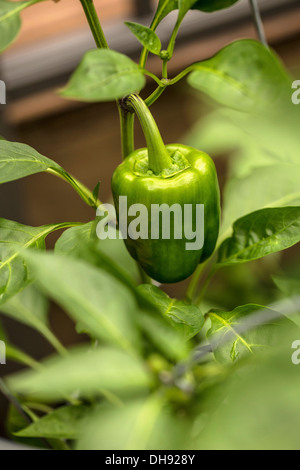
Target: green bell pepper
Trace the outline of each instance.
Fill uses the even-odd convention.
[[[205,153],[193,148],[178,144],[164,146],[156,124],[149,110],[139,97],[132,95],[128,100],[140,119],[147,142],[147,148],[135,151],[124,160],[113,173],[112,188],[119,226],[128,231],[123,237],[128,250],[150,277],[162,283],[174,283],[185,279],[193,273],[198,265],[210,257],[215,248],[219,232],[220,214],[220,194],[215,166],[211,158]],[[133,224],[140,234],[139,238],[129,236]],[[199,230],[203,231],[204,243],[191,242],[192,238],[201,239]],[[126,197],[126,208],[136,207],[135,211],[126,213],[122,200]],[[201,219],[198,205],[204,205],[204,214]],[[161,219],[161,212],[166,219]],[[133,218],[138,213],[138,219]]]

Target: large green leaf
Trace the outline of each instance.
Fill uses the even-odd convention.
[[[265,307],[253,304],[249,304],[235,308],[232,312],[216,311],[211,311],[208,315],[211,321],[211,328],[208,332],[207,337],[214,342],[214,353],[215,357],[219,362],[227,364],[238,360],[250,354],[254,354],[257,351],[276,345],[279,337],[279,332],[280,322],[263,324],[244,332],[240,332],[235,328],[246,318],[259,312],[263,315],[265,312],[267,316],[273,311]]]
[[[239,177],[231,178],[226,185],[224,191],[222,232],[228,231],[231,227],[234,221],[250,213],[263,208],[300,205],[300,189],[299,184],[300,166],[291,164],[279,163],[253,169],[250,173],[244,177]]]
[[[285,276],[281,275],[281,276],[277,275],[276,276],[272,276],[272,278],[277,287],[286,295],[289,296],[298,296],[300,293],[300,279],[298,278]]]
[[[55,252],[59,254],[71,255],[87,261],[94,265],[106,270],[131,287],[135,285],[134,279],[139,279],[139,274],[137,264],[129,254],[122,239],[118,238],[114,239],[99,240],[96,235],[96,220],[83,225],[66,230],[60,237],[55,246]]]
[[[82,346],[69,351],[69,355],[63,358],[57,357],[45,360],[40,371],[29,371],[21,372],[7,378],[7,383],[12,392],[22,394],[34,399],[42,399],[46,401],[55,401],[63,399],[76,391],[81,397],[95,395],[107,392],[123,395],[139,392],[147,390],[151,382],[151,378],[140,360],[120,349],[104,348],[93,350],[86,346]]]
[[[128,57],[115,51],[106,49],[87,51],[82,61],[72,76],[68,84],[60,93],[64,98],[74,99],[89,102],[111,101],[122,98],[132,93],[138,92],[145,86],[145,79],[143,70],[134,62]]]
[[[291,80],[288,76],[283,66],[273,51],[263,45],[258,41],[246,39],[237,41],[225,47],[212,58],[192,65],[193,72],[188,76],[188,81],[191,86],[207,94],[215,100],[223,105],[240,110],[255,112],[273,107],[279,101],[290,97]]]
[[[3,342],[8,342],[8,338],[6,330],[2,323],[2,321],[0,321],[0,340],[5,341]]]
[[[45,442],[41,439],[37,438],[29,439],[24,439],[16,437],[15,434],[16,433],[25,427],[28,426],[28,422],[26,418],[11,404],[8,409],[6,419],[6,432],[9,438],[23,445],[28,449],[28,446],[34,448],[34,449],[39,448],[45,448]]]
[[[139,399],[128,402],[123,407],[101,406],[83,423],[81,437],[76,446],[78,450],[151,450],[162,449],[177,450],[187,448],[189,436],[188,431],[189,420],[184,413],[176,413],[167,407],[162,397],[157,394],[143,400]]]
[[[31,284],[0,306],[0,314],[2,313],[36,330],[48,340],[56,350],[63,354],[66,352],[64,348],[50,329],[48,322],[48,301],[44,295],[40,292],[34,284]]]
[[[33,284],[31,284],[19,293],[2,305],[0,307],[1,312],[14,319],[38,330],[48,326],[48,301]]]
[[[167,317],[171,322],[183,335],[186,339],[190,339],[200,332],[204,324],[204,316],[197,306],[186,304],[185,302],[170,298],[167,294],[157,287],[149,285],[143,285],[139,287],[139,291],[141,292],[149,298],[149,302],[153,303],[154,305],[162,315]]]
[[[145,335],[156,348],[159,351],[163,353],[163,355],[172,361],[179,361],[184,359],[187,357],[189,350],[189,346],[182,334],[175,329],[167,317],[163,317],[157,311],[149,312],[145,311],[139,313],[139,323]]]
[[[233,226],[233,233],[232,237],[225,240],[219,250],[219,254],[218,263],[224,265],[236,264],[259,259],[270,254],[284,250],[296,244],[300,241],[300,207],[285,207],[281,208],[272,208],[260,210],[250,214],[236,221]]]
[[[0,219],[0,304],[4,302],[24,288],[33,278],[23,258],[23,250],[30,247],[40,250],[45,249],[45,238],[52,232],[70,226],[70,224],[63,224],[49,225],[38,227],[30,227],[11,221],[4,219]]]
[[[299,367],[293,364],[291,358],[294,352],[291,348],[293,341],[299,336],[293,327],[289,335],[283,334],[278,342],[276,350],[272,350],[268,355],[259,355],[256,361],[249,361],[249,366],[240,371],[237,377],[234,373],[227,381],[222,384],[223,394],[219,396],[212,394],[206,408],[209,418],[201,430],[196,441],[192,442],[193,448],[209,450],[282,450],[299,450],[299,433],[300,405],[298,392],[300,385]],[[202,415],[196,417],[196,421],[200,420],[200,427],[203,422]]]
[[[0,40],[0,53],[6,48],[14,41],[18,34],[21,26],[20,12],[32,3],[31,1],[23,1],[15,2],[4,0],[0,0],[0,29],[1,33]]]
[[[24,255],[35,275],[44,291],[67,311],[74,320],[80,324],[80,328],[95,337],[114,344],[132,353],[139,347],[139,336],[136,317],[137,306],[131,291],[116,279],[103,270],[90,265],[76,258],[49,253],[45,254],[39,254],[32,252],[28,252]]]
[[[21,437],[31,437],[57,439],[74,439],[79,437],[80,433],[79,429],[82,422],[91,411],[90,407],[84,406],[65,406],[57,409],[41,418],[30,425],[15,433],[16,436]]]
[[[5,183],[11,181],[41,172],[47,171],[50,168],[61,172],[63,171],[61,167],[53,161],[43,156],[29,146],[24,144],[11,142],[4,140],[0,140],[0,183]]]
[[[24,365],[31,368],[35,370],[40,370],[40,364],[34,359],[23,351],[16,347],[8,343],[7,345],[6,343],[6,355],[7,359],[8,359],[19,364]]]
[[[226,108],[219,108],[197,122],[191,132],[186,136],[185,140],[188,144],[200,149],[215,157],[234,152],[229,162],[229,171],[231,176],[240,178],[249,175],[253,169],[273,165],[293,163],[299,164],[300,160],[297,150],[299,144],[298,131],[300,119],[300,113],[285,112],[289,118],[282,121],[282,106],[279,106],[274,116],[251,115]]]
[[[87,204],[94,208],[98,206],[97,197],[93,194],[78,181],[69,174],[60,166],[55,162],[40,154],[32,148],[24,144],[9,142],[5,140],[0,140],[0,184],[8,182],[31,175],[42,172],[47,172],[53,175],[58,176],[70,184],[85,202]]]

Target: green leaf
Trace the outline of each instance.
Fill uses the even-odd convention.
[[[29,286],[2,305],[0,307],[0,311],[10,317],[29,326],[38,330],[48,326],[48,301],[33,284]]]
[[[280,275],[282,276],[276,275],[277,276],[272,276],[272,280],[277,287],[286,297],[286,302],[291,304],[295,306],[295,309],[291,315],[288,315],[291,321],[300,326],[300,312],[299,299],[298,299],[300,292],[300,282],[299,277],[291,277]]]
[[[0,323],[0,342],[1,340],[4,341],[6,343],[8,342],[8,338],[6,330],[3,325],[1,320]]]
[[[211,328],[207,334],[208,339],[218,343],[213,352],[217,361],[224,364],[235,362],[248,355],[251,355],[260,350],[266,349],[271,346],[276,346],[279,335],[279,329],[280,323],[279,321],[261,325],[247,331],[243,333],[239,333],[235,328],[239,323],[247,317],[258,312],[269,314],[273,311],[269,308],[253,304],[249,304],[235,308],[232,312],[216,311],[211,311],[208,315],[211,321]]]
[[[48,308],[49,306],[48,301],[44,295],[40,292],[33,283],[1,305],[0,308],[0,312],[34,329],[44,336],[47,340],[59,353],[64,354],[67,352],[60,342],[52,332],[48,323]]]
[[[257,41],[247,39],[237,41],[225,47],[212,58],[193,65],[193,71],[188,78],[189,84],[196,89],[202,91],[221,104],[233,108],[244,111],[253,111],[270,109],[280,100],[290,97],[291,81],[275,53]]]
[[[64,406],[66,407],[61,407],[41,418],[37,421],[15,433],[16,436],[21,437],[33,438],[37,437],[53,439],[74,439],[78,438],[80,434],[79,431],[81,423],[92,410],[86,406]]]
[[[41,172],[47,171],[50,168],[59,172],[63,171],[61,167],[53,161],[43,156],[29,146],[24,144],[11,142],[4,140],[0,140],[0,184],[8,182]]]
[[[46,298],[37,288],[33,283],[0,306],[0,314],[2,313],[34,329],[44,336],[54,348],[62,354],[66,353],[64,348],[50,329],[48,322],[48,310],[49,304]]]
[[[0,28],[1,32],[0,45],[0,52],[7,48],[17,37],[21,27],[21,23],[20,12],[32,3],[29,1],[25,1],[13,2],[4,0],[0,0]]]
[[[6,301],[25,287],[32,279],[31,274],[27,266],[24,262],[23,254],[23,250],[27,248],[34,248],[42,251],[45,247],[45,237],[56,230],[69,226],[71,224],[65,224],[49,225],[38,227],[30,227],[11,221],[4,219],[0,219],[0,304]]]
[[[18,373],[6,379],[9,388],[15,393],[20,393],[34,399],[38,398],[47,401],[56,401],[64,399],[66,395],[73,394],[75,390],[78,395],[85,397],[93,395],[97,396],[105,391],[122,395],[135,393],[147,390],[151,382],[151,378],[146,371],[143,363],[137,358],[119,349],[107,348],[92,350],[88,347],[84,346],[69,350],[70,354],[65,357],[55,357],[43,361],[41,370],[37,372],[29,371]]]
[[[183,335],[188,340],[190,339],[200,332],[204,324],[204,316],[197,306],[186,304],[185,302],[170,298],[167,294],[157,287],[145,284],[139,287],[138,290],[143,293],[162,315],[167,317],[171,322]]]
[[[244,217],[235,222],[233,226],[233,233],[232,237],[224,241],[219,250],[219,255],[218,264],[224,265],[228,265],[246,262],[259,259],[270,254],[284,250],[296,244],[300,241],[300,207],[286,207],[282,208],[275,208],[265,209],[255,212]]]
[[[128,402],[123,407],[103,406],[99,406],[82,427],[81,437],[76,445],[77,450],[113,450],[117,449],[122,450],[159,450],[163,449],[176,450],[186,449],[188,445],[189,430],[189,421],[183,412],[176,415],[171,408],[166,405],[162,397],[158,395],[153,395],[143,400],[140,399]]]
[[[159,0],[158,6],[156,14],[152,24],[157,27],[160,22],[170,13],[174,10],[179,9],[181,18],[183,18],[189,9],[193,9],[200,10],[206,12],[210,12],[230,7],[239,0]]]
[[[159,0],[158,6],[157,9],[152,25],[153,28],[156,28],[163,19],[172,11],[178,9],[178,0]]]
[[[244,177],[239,177],[231,178],[226,185],[224,190],[223,219],[221,233],[229,230],[235,220],[257,210],[270,207],[278,207],[300,205],[300,193],[299,182],[300,166],[283,163],[279,163],[253,169],[250,173]]]
[[[285,295],[290,296],[295,296],[300,294],[300,282],[299,278],[294,278],[285,276],[281,276],[277,275],[276,276],[272,276],[272,278],[275,284]]]
[[[150,312],[140,312],[139,317],[139,323],[144,333],[155,347],[169,359],[173,361],[179,361],[185,359],[189,351],[189,346],[181,333],[176,330],[166,317],[160,316],[160,314],[154,311]]]
[[[98,182],[94,189],[92,194],[93,194],[94,201],[97,201],[99,197],[99,193],[101,184],[101,182]]]
[[[88,51],[79,66],[72,76],[68,84],[60,93],[64,98],[74,99],[89,102],[111,101],[122,98],[132,93],[138,92],[145,86],[145,79],[143,71],[139,66],[128,57],[115,51],[107,49]]]
[[[96,235],[96,229],[97,219],[94,221],[79,227],[74,227],[64,232],[55,245],[55,252],[59,254],[73,255],[107,271],[132,288],[135,284],[135,279],[139,279],[139,274],[137,264],[129,254],[123,241],[120,238],[114,239],[99,240]]]
[[[147,48],[150,52],[156,55],[159,55],[161,48],[161,42],[159,38],[156,33],[149,28],[143,25],[133,22],[125,22],[125,24],[130,30],[137,38],[143,46]]]
[[[39,284],[45,292],[67,311],[76,322],[94,337],[114,344],[131,353],[136,351],[139,346],[139,334],[136,322],[137,305],[131,292],[122,284],[106,272],[77,259],[52,253],[42,254],[27,252],[25,257],[38,280]]]
[[[59,177],[68,182],[84,201],[87,204],[96,209],[98,203],[87,188],[69,174],[60,166],[53,161],[43,156],[27,145],[0,140],[0,184],[15,180],[21,178],[41,172],[48,172],[48,173]]]
[[[11,404],[8,409],[6,420],[6,431],[8,434],[10,439],[24,445],[29,446],[35,448],[45,448],[45,442],[39,439],[24,439],[16,437],[15,434],[22,429],[28,425],[28,423],[24,416],[20,414],[20,412]]]
[[[197,0],[195,4],[190,8],[194,9],[197,9],[206,12],[211,12],[223,9],[230,7],[239,1],[240,0]]]
[[[179,16],[178,14],[179,20],[179,21],[182,20],[189,10],[193,7],[197,0],[178,0]]]
[[[77,227],[73,227],[63,232],[64,233],[60,236],[55,245],[55,253],[62,255],[76,255],[79,250],[80,245],[83,243],[85,246],[90,240],[95,238],[94,222],[89,222]]]
[[[295,326],[288,335],[282,335],[276,349],[272,351],[267,355],[260,355],[256,361],[247,362],[250,367],[243,368],[238,375],[232,374],[226,382],[222,384],[223,396],[211,396],[211,400],[206,409],[209,417],[206,425],[202,428],[197,440],[192,443],[193,448],[207,450],[285,450],[299,450],[299,433],[300,405],[298,392],[300,385],[299,367],[293,364],[291,358],[295,351],[291,347],[294,340],[300,336],[295,333]],[[202,424],[201,415],[195,419],[200,419]]]
[[[26,366],[31,368],[35,370],[40,370],[40,364],[36,361],[30,356],[16,347],[10,344],[6,344],[6,358],[12,361]]]

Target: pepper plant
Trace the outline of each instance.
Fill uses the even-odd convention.
[[[282,301],[272,305],[245,303],[229,310],[213,295],[207,300],[206,293],[213,278],[236,267],[288,249],[300,241],[300,221],[298,108],[291,103],[292,79],[273,50],[266,43],[256,1],[251,1],[259,40],[245,39],[226,45],[212,58],[192,64],[174,77],[169,76],[168,65],[175,52],[175,44],[182,22],[189,10],[205,15],[233,6],[239,0],[160,0],[150,27],[129,21],[126,25],[142,45],[139,63],[116,51],[110,49],[92,0],[80,0],[97,47],[86,53],[66,86],[59,93],[63,98],[86,102],[115,101],[120,116],[122,161],[113,174],[112,187],[118,223],[128,229],[130,221],[120,207],[120,197],[126,197],[130,206],[135,204],[191,207],[194,218],[197,205],[204,206],[204,241],[194,250],[186,250],[187,235],[180,239],[174,233],[175,221],[171,223],[169,237],[128,237],[123,243],[121,232],[110,240],[108,235],[115,222],[102,203],[97,180],[93,191],[57,163],[27,145],[0,139],[0,184],[42,172],[61,178],[95,211],[95,219],[87,223],[71,222],[35,227],[26,226],[10,220],[0,219],[0,309],[2,313],[38,331],[53,347],[55,355],[39,362],[12,344],[0,325],[0,339],[5,341],[7,358],[26,366],[21,372],[0,379],[0,388],[11,403],[6,423],[10,438],[29,445],[58,449],[191,449],[226,448],[297,448],[299,444],[296,437],[300,408],[294,392],[299,386],[299,378],[290,357],[292,340],[299,338],[297,304]],[[165,145],[154,119],[156,101],[172,86],[187,78],[188,85],[222,105],[193,129],[188,139],[193,147],[180,144]],[[90,342],[67,350],[49,327],[47,298],[61,306],[76,324],[77,331],[90,336]],[[15,39],[21,26],[20,12],[44,0],[14,1],[0,0],[0,48],[3,52]],[[214,160],[216,154],[230,146],[241,149],[230,164],[230,177],[224,188],[222,215],[220,219],[220,193]],[[165,17],[176,10],[177,18],[168,44],[164,50],[156,30]],[[299,293],[299,280],[282,276],[273,279],[284,298]],[[169,298],[162,283],[174,283],[189,278],[184,298]],[[134,116],[139,118],[148,148],[136,150],[134,139]],[[156,76],[147,67],[149,53],[161,58],[161,76]],[[49,234],[64,229],[53,251],[45,249],[45,240]],[[147,76],[154,82],[154,91],[148,96],[143,96]],[[97,232],[105,214],[108,224],[103,237]],[[289,429],[285,427],[282,416],[289,417]],[[102,173],[100,162],[94,173]],[[211,148],[212,158],[206,153]]]

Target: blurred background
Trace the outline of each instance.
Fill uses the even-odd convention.
[[[0,79],[5,81],[7,88],[7,105],[0,105],[0,134],[8,139],[28,144],[44,155],[54,160],[92,189],[101,181],[100,198],[104,201],[111,200],[110,182],[113,171],[121,160],[119,121],[115,103],[87,104],[64,101],[55,92],[64,85],[86,51],[95,46],[79,1],[62,0],[57,2],[49,0],[26,10],[22,14],[23,26],[18,41],[0,57]],[[40,174],[0,187],[0,216],[33,226],[68,221],[90,221],[95,215],[65,183],[48,175]],[[188,14],[178,37],[174,58],[168,65],[171,77],[193,62],[208,58],[229,42],[243,38],[256,37],[248,0],[241,0],[232,8],[211,14],[194,11]],[[222,298],[228,308],[247,302],[265,303],[273,299],[276,291],[271,274],[284,271],[296,272],[295,262],[300,249],[296,248],[281,257],[272,257],[263,262],[229,269],[212,286],[208,296],[215,301]],[[184,81],[166,91],[152,109],[166,144],[179,141],[188,143],[196,122],[207,115],[211,105],[206,99],[202,99],[184,83]],[[300,0],[259,0],[268,41],[294,76],[300,79]],[[152,0],[94,0],[110,47],[138,60],[141,48],[139,44],[124,24],[125,20],[136,21],[149,26],[157,1]],[[38,335],[6,318],[5,325],[13,342],[38,359],[52,351]],[[53,306],[51,316],[54,331],[65,344],[74,344],[78,339],[69,320],[58,308]],[[226,180],[231,153],[223,151],[211,156],[215,159],[221,186]],[[165,47],[176,18],[175,12],[163,21],[157,31]],[[160,75],[161,60],[151,57],[146,68]],[[175,287],[169,285],[166,291],[179,297],[184,291],[185,283]],[[143,135],[136,124],[136,147],[144,146]],[[156,86],[150,79],[141,95],[147,97]],[[5,402],[0,396],[0,429],[4,419]],[[5,367],[5,373],[16,368],[12,363]],[[53,246],[55,236],[49,238],[48,246]],[[201,134],[197,142],[201,145]]]

